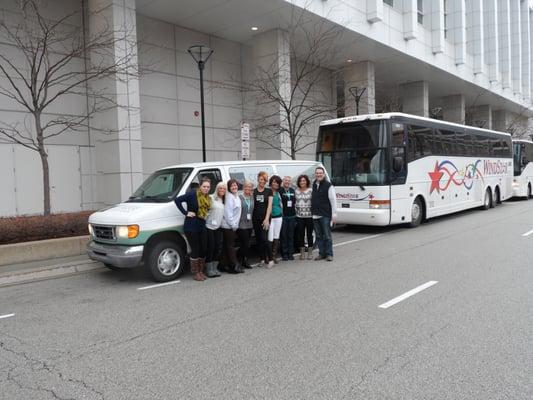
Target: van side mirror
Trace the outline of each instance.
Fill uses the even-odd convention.
[[[403,170],[404,162],[403,157],[401,157],[397,156],[393,158],[393,165],[392,165],[394,173],[395,172],[400,172]]]

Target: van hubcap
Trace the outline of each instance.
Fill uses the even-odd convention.
[[[166,276],[174,274],[178,270],[180,263],[179,253],[175,250],[170,248],[162,251],[158,258],[158,268],[161,273]]]

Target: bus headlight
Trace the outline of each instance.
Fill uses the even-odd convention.
[[[390,207],[390,200],[370,200],[369,203],[369,208],[372,209],[389,209]]]
[[[128,238],[130,239],[135,238],[138,236],[139,232],[139,226],[137,225],[129,225],[127,226],[117,226],[116,229],[116,236],[119,238],[124,239]]]
[[[94,232],[93,228],[91,224],[88,224],[88,229],[90,236],[94,236]]]
[[[512,185],[513,188],[518,188],[519,186],[519,182],[518,182],[515,180],[513,180]]]

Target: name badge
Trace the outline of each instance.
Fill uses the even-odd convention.
[[[247,218],[248,221],[251,220],[251,215],[252,214],[248,213],[246,218]]]
[[[292,207],[292,200],[288,200],[287,203],[287,207],[290,207],[288,208]]]

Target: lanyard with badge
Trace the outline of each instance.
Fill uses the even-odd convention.
[[[292,204],[293,204],[291,197],[293,196],[293,193],[289,192],[291,191],[284,188],[284,194],[287,198],[288,196],[287,203],[287,208],[292,208]]]
[[[246,204],[246,210],[247,214],[246,215],[247,221],[250,221],[251,219],[251,215],[250,211],[251,205],[251,201],[249,197],[243,196]]]

